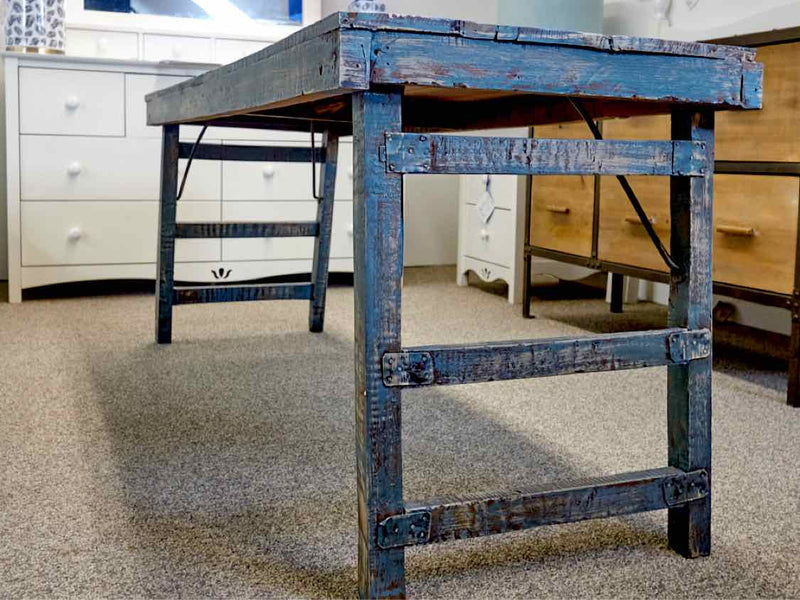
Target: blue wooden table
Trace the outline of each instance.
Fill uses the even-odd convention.
[[[710,553],[711,417],[711,240],[715,110],[760,108],[763,71],[752,50],[735,47],[477,24],[450,20],[338,13],[250,57],[148,96],[148,123],[163,126],[164,135],[156,337],[163,343],[170,340],[172,305],[177,303],[295,298],[311,300],[310,330],[322,330],[337,137],[354,135],[355,338],[356,440],[359,544],[359,592],[364,598],[405,595],[404,550],[409,547],[572,521],[667,508],[670,546],[688,558]],[[401,339],[401,296],[403,261],[402,179],[403,173],[646,175],[671,177],[671,247],[660,249],[672,272],[668,327],[659,330],[563,339],[541,339],[474,345],[403,346]],[[401,392],[412,387],[482,382],[656,366],[668,367],[668,465],[654,469],[550,486],[536,485],[482,496],[408,502],[402,497]],[[175,224],[179,156],[199,159],[324,161],[318,219],[310,224]],[[313,279],[307,284],[176,289],[171,275],[175,237],[226,237],[312,235],[316,241]],[[450,136],[450,131],[536,125],[585,118],[590,126],[603,117],[671,113],[672,139],[647,141],[587,140],[560,140]],[[298,155],[278,151],[231,149],[178,143],[178,127],[187,124],[325,132],[324,147]]]

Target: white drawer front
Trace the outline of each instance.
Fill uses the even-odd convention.
[[[462,216],[462,232],[464,236],[462,243],[462,248],[465,255],[475,259],[487,261],[503,266],[509,267],[514,264],[514,225],[511,212],[503,209],[496,209],[488,223],[483,223],[478,214],[476,206],[468,205],[463,207]]]
[[[39,202],[22,204],[22,265],[27,266],[48,265],[134,263],[154,262],[156,258],[157,228],[157,204],[133,202]]]
[[[37,202],[22,204],[22,265],[27,266],[150,263],[156,261],[157,249],[158,202],[108,202]],[[220,258],[220,243],[215,240],[177,240],[176,261],[214,261]],[[218,220],[219,203],[194,202],[179,206],[179,219],[196,220]]]
[[[223,200],[233,201],[288,200],[313,200],[311,163],[249,162],[223,161]],[[352,200],[352,144],[341,144],[337,174],[337,186],[335,199]],[[286,146],[303,146],[297,143],[285,143]],[[319,185],[319,175],[316,184]]]
[[[218,261],[221,257],[221,240],[215,239],[176,239],[175,256],[176,262],[189,262]],[[221,202],[194,202],[180,200],[177,207],[177,222],[219,222],[221,211]],[[158,231],[158,219],[152,226]]]
[[[138,34],[131,32],[91,30],[68,28],[66,39],[67,43],[66,51],[68,55],[77,56],[134,60],[138,59],[139,49]]]
[[[162,127],[146,126],[146,107],[145,96],[150,93],[176,84],[189,78],[187,77],[163,75],[125,74],[126,98],[126,131],[128,137],[162,138]],[[179,128],[181,141],[194,142],[197,138],[201,130],[200,126],[183,125]],[[204,136],[203,140],[207,142],[219,142],[220,138],[216,136],[220,130],[215,131],[210,128]]]
[[[270,45],[269,43],[256,41],[224,39],[217,39],[215,45],[215,62],[223,64],[227,64],[238,60],[254,53]]]
[[[210,38],[148,34],[144,34],[144,59],[148,61],[176,61],[206,63],[213,63],[213,52],[212,42]]]
[[[266,239],[223,239],[223,260],[261,260],[302,259],[313,258],[314,238],[268,238]],[[223,204],[223,220],[227,222],[266,222],[311,221],[316,220],[317,202],[242,202]],[[353,256],[352,202],[335,202],[331,248],[331,258],[349,258]]]
[[[146,125],[146,107],[145,96],[155,91],[169,87],[187,79],[188,77],[165,75],[137,74],[126,74],[125,78],[127,111],[126,118],[126,128],[128,137],[140,137],[161,138],[161,127]],[[204,141],[217,141],[225,138],[235,144],[240,141],[292,141],[309,143],[309,134],[255,129],[210,127],[204,136]],[[181,140],[195,142],[201,128],[197,126],[182,125],[180,129]]]
[[[159,191],[161,143],[155,139],[93,138],[57,136],[21,136],[21,200],[159,200]],[[184,195],[185,200],[220,200],[221,168],[219,161],[194,161]],[[180,173],[181,177],[187,161],[182,159]]]
[[[496,206],[513,210],[516,204],[517,184],[517,177],[506,175],[465,175],[460,177],[460,195],[463,203],[477,204],[487,189],[487,176],[489,180],[489,189]]]
[[[62,134],[109,136],[124,136],[124,74],[87,71],[29,68],[19,69],[20,87],[20,133],[25,134]]]

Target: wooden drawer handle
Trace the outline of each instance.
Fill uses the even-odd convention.
[[[624,218],[624,222],[629,224],[636,225],[642,225],[641,221],[638,217],[634,216],[628,216]],[[649,217],[650,224],[655,224],[657,220],[653,217]]]
[[[755,232],[754,228],[750,227],[735,226],[729,225],[716,225],[716,232],[732,236],[751,237],[755,236]]]
[[[568,207],[552,205],[546,205],[546,210],[552,213],[563,214],[570,214],[570,208]]]

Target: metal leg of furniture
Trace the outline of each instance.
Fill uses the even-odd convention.
[[[788,379],[787,402],[789,406],[800,408],[800,291],[795,290],[791,304],[791,327],[790,350],[788,365]]]
[[[320,198],[317,213],[318,232],[315,240],[311,280],[312,286],[309,313],[309,328],[311,332],[322,332],[324,325],[324,318],[326,295],[328,283],[330,250],[337,170],[339,141],[337,133],[325,132],[323,143],[326,150],[326,158],[320,183]]]
[[[176,227],[176,215],[178,184],[179,140],[179,125],[167,125],[162,128],[162,155],[160,189],[159,233],[156,290],[156,341],[160,344],[171,344],[174,283],[174,266]]]
[[[672,114],[672,139],[705,142],[708,155],[708,167],[704,177],[671,177],[671,242],[672,256],[681,268],[671,274],[669,313],[670,327],[704,328],[712,330],[712,273],[711,268],[714,126],[714,113],[710,111],[696,112],[675,109]],[[668,535],[670,546],[685,557],[704,556],[710,554],[711,478],[711,393],[712,359],[710,353],[708,357],[682,365],[668,366],[668,420],[669,464],[686,472],[704,468],[709,474],[709,493],[704,499],[668,510]]]
[[[379,156],[379,149],[384,146],[386,131],[401,131],[401,93],[391,91],[384,93],[364,92],[353,95],[354,171],[354,212],[355,382],[357,482],[359,535],[358,544],[358,576],[360,597],[405,597],[404,551],[402,547],[385,549],[377,545],[377,525],[388,517],[403,513],[401,430],[401,394],[399,388],[385,387],[382,377],[382,357],[384,353],[401,351],[401,302],[403,258],[402,175],[389,172]]]
[[[611,273],[611,293],[610,312],[615,313],[623,313],[624,276],[616,273]]]
[[[524,234],[523,238],[524,242],[522,275],[523,287],[523,317],[527,319],[534,318],[532,311],[532,290],[533,258],[528,249],[531,243],[531,224],[533,180],[532,176],[527,176],[525,189]],[[534,133],[533,128],[529,128],[529,137],[534,138]]]

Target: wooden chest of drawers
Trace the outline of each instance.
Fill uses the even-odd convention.
[[[714,246],[713,267],[715,293],[791,310],[792,332],[789,372],[789,403],[800,407],[800,239],[797,226],[800,221],[800,29],[722,40],[730,44],[758,47],[757,59],[765,65],[763,111],[730,112],[718,114],[714,187]],[[667,282],[667,268],[622,189],[614,177],[533,177],[531,181],[531,219],[525,265],[530,265],[530,256],[541,256],[614,273]],[[628,179],[664,246],[669,248],[670,215],[668,178],[637,176]],[[606,120],[600,123],[604,136],[610,139],[670,139],[670,120],[668,116],[646,116]],[[583,121],[535,128],[534,136],[544,138],[591,138],[591,133]]]

